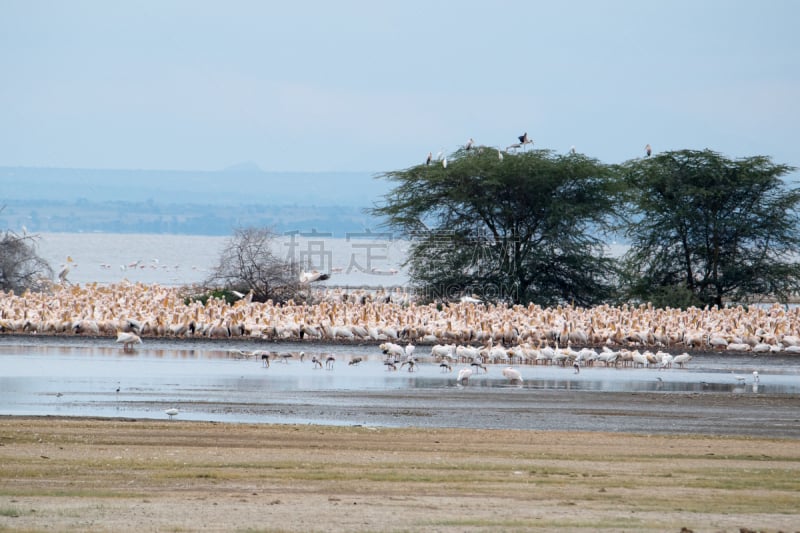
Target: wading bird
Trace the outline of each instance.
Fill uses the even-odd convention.
[[[123,350],[127,352],[133,351],[133,344],[141,344],[142,342],[140,337],[134,333],[130,332],[126,332],[118,331],[116,342],[123,344]]]

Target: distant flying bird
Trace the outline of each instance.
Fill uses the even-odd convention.
[[[471,138],[469,138],[465,146],[465,148],[468,152],[470,150],[474,143],[473,139]]]
[[[302,272],[300,276],[300,283],[309,283],[319,281],[323,281],[329,279],[330,275],[321,273],[317,270],[313,270],[308,272]]]
[[[647,144],[645,148],[647,158],[648,157],[650,157],[652,152],[652,149],[650,144]]]
[[[432,157],[432,152],[429,152],[426,159],[426,165],[428,165],[431,163]]]

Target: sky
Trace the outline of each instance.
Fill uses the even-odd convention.
[[[382,173],[422,163],[429,152],[453,152],[472,138],[480,145],[506,147],[526,131],[537,147],[564,153],[571,148],[609,164],[643,156],[646,143],[656,151],[709,148],[732,158],[767,155],[775,162],[800,167],[800,30],[800,2],[789,0],[645,0],[351,1],[142,0],[133,2],[98,0],[0,0],[0,166],[124,169],[217,170],[248,161],[266,171],[352,171]]]

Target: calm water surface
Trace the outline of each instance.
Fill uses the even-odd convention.
[[[162,341],[146,341],[132,354],[126,354],[110,339],[0,337],[0,414],[166,418],[165,409],[178,407],[181,419],[233,422],[353,423],[352,417],[341,421],[326,415],[326,408],[362,407],[366,397],[383,403],[425,397],[428,404],[457,393],[466,395],[457,401],[463,412],[479,411],[487,402],[536,402],[539,391],[594,392],[646,392],[667,395],[678,393],[746,395],[763,397],[800,394],[800,357],[753,358],[749,356],[701,355],[694,358],[686,369],[644,369],[584,368],[577,374],[570,368],[518,365],[525,383],[511,386],[501,373],[505,365],[489,365],[487,373],[474,374],[466,385],[457,384],[456,372],[467,365],[455,365],[452,372],[445,372],[433,361],[419,363],[415,372],[386,370],[381,352],[374,346],[320,345]],[[273,361],[267,369],[257,357],[243,357],[237,350],[273,350]],[[314,368],[311,357],[336,357],[332,370]],[[425,359],[430,349],[419,346],[416,352]],[[347,364],[358,356],[364,360],[358,365]],[[759,382],[754,382],[753,371],[759,372]]]

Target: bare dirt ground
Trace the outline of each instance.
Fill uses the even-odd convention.
[[[800,446],[795,439],[726,436],[457,429],[400,429],[298,425],[260,425],[148,420],[0,417],[0,530],[25,531],[573,531],[791,531],[800,531]]]

